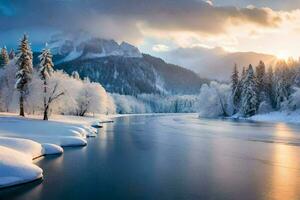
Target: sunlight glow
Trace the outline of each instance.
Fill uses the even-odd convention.
[[[274,164],[271,178],[270,193],[273,199],[298,199],[298,195],[297,193],[299,186],[300,181],[298,176],[299,172],[297,166],[299,162],[297,155],[297,149],[292,146],[285,144],[276,144],[274,146],[273,157],[272,157]],[[279,138],[286,139],[295,137],[295,133],[285,124],[281,123],[276,126],[275,134]]]
[[[276,54],[276,56],[278,59],[287,61],[289,58],[294,58],[286,51],[280,51],[280,52]]]

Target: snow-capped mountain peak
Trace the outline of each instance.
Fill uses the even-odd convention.
[[[49,46],[54,54],[64,55],[64,59],[60,62],[64,62],[77,59],[79,58],[82,59],[97,58],[111,56],[130,57],[135,58],[133,57],[141,58],[142,56],[138,48],[128,43],[124,42],[120,44],[113,40],[104,39],[93,37],[88,36],[78,37],[60,37],[56,36],[49,42]]]

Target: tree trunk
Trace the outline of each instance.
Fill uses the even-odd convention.
[[[43,120],[48,120],[48,109],[47,107],[44,111],[44,115]]]
[[[25,117],[24,108],[24,100],[23,93],[21,92],[19,100],[20,112],[20,116],[21,116]]]
[[[48,112],[47,99],[46,94],[47,96],[47,86],[46,88],[47,84],[46,80],[44,80],[44,115],[43,120],[48,120]]]

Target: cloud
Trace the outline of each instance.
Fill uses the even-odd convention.
[[[300,10],[277,11],[267,7],[279,6],[279,0],[270,1],[252,0],[153,0],[47,0],[40,1],[32,0],[13,1],[8,0],[0,0],[0,45],[6,45],[10,47],[16,44],[20,36],[25,32],[29,34],[32,44],[38,46],[37,50],[42,46],[53,33],[59,32],[75,34],[83,30],[88,32],[92,35],[108,39],[114,39],[118,41],[126,41],[138,46],[146,53],[161,53],[179,47],[212,47],[220,46],[228,51],[256,51],[271,54],[280,54],[279,50],[284,48],[295,57],[299,56],[297,44],[299,41]],[[260,2],[270,2],[264,5]],[[257,7],[259,4],[266,7]]]
[[[221,6],[232,5],[240,7],[245,7],[249,5],[254,5],[257,7],[269,7],[276,10],[284,10],[288,11],[289,10],[293,10],[300,7],[300,1],[298,0],[213,0],[213,3],[216,5]]]
[[[226,7],[216,7],[206,1],[196,0],[114,0],[45,0],[37,2],[36,0],[25,0],[23,1],[14,1],[9,4],[1,1],[0,8],[4,8],[0,14],[0,30],[4,31],[13,29],[18,30],[50,28],[58,30],[75,32],[81,29],[86,29],[97,35],[107,37],[113,37],[117,39],[139,40],[143,38],[141,28],[145,28],[161,31],[187,31],[205,34],[221,34],[226,33],[231,26],[238,26],[244,24],[254,24],[262,28],[266,27],[268,28],[277,27],[281,22],[281,16],[269,8],[248,8]],[[13,14],[7,15],[7,12],[13,10]]]
[[[152,49],[153,51],[158,52],[165,52],[170,50],[171,49],[167,46],[163,44],[157,44],[153,46]]]

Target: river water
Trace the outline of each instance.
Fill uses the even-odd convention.
[[[240,121],[200,119],[195,114],[177,115],[131,116],[116,118],[114,123],[106,124],[99,131],[98,137],[88,139],[88,146],[80,148],[65,148],[64,154],[60,156],[47,156],[36,163],[44,169],[44,180],[10,188],[0,191],[0,199],[39,200],[69,200],[85,199],[89,200],[110,199],[224,199],[232,200],[237,199],[264,199],[269,200],[273,199],[296,200],[300,199],[300,126],[281,123],[259,123]]]

